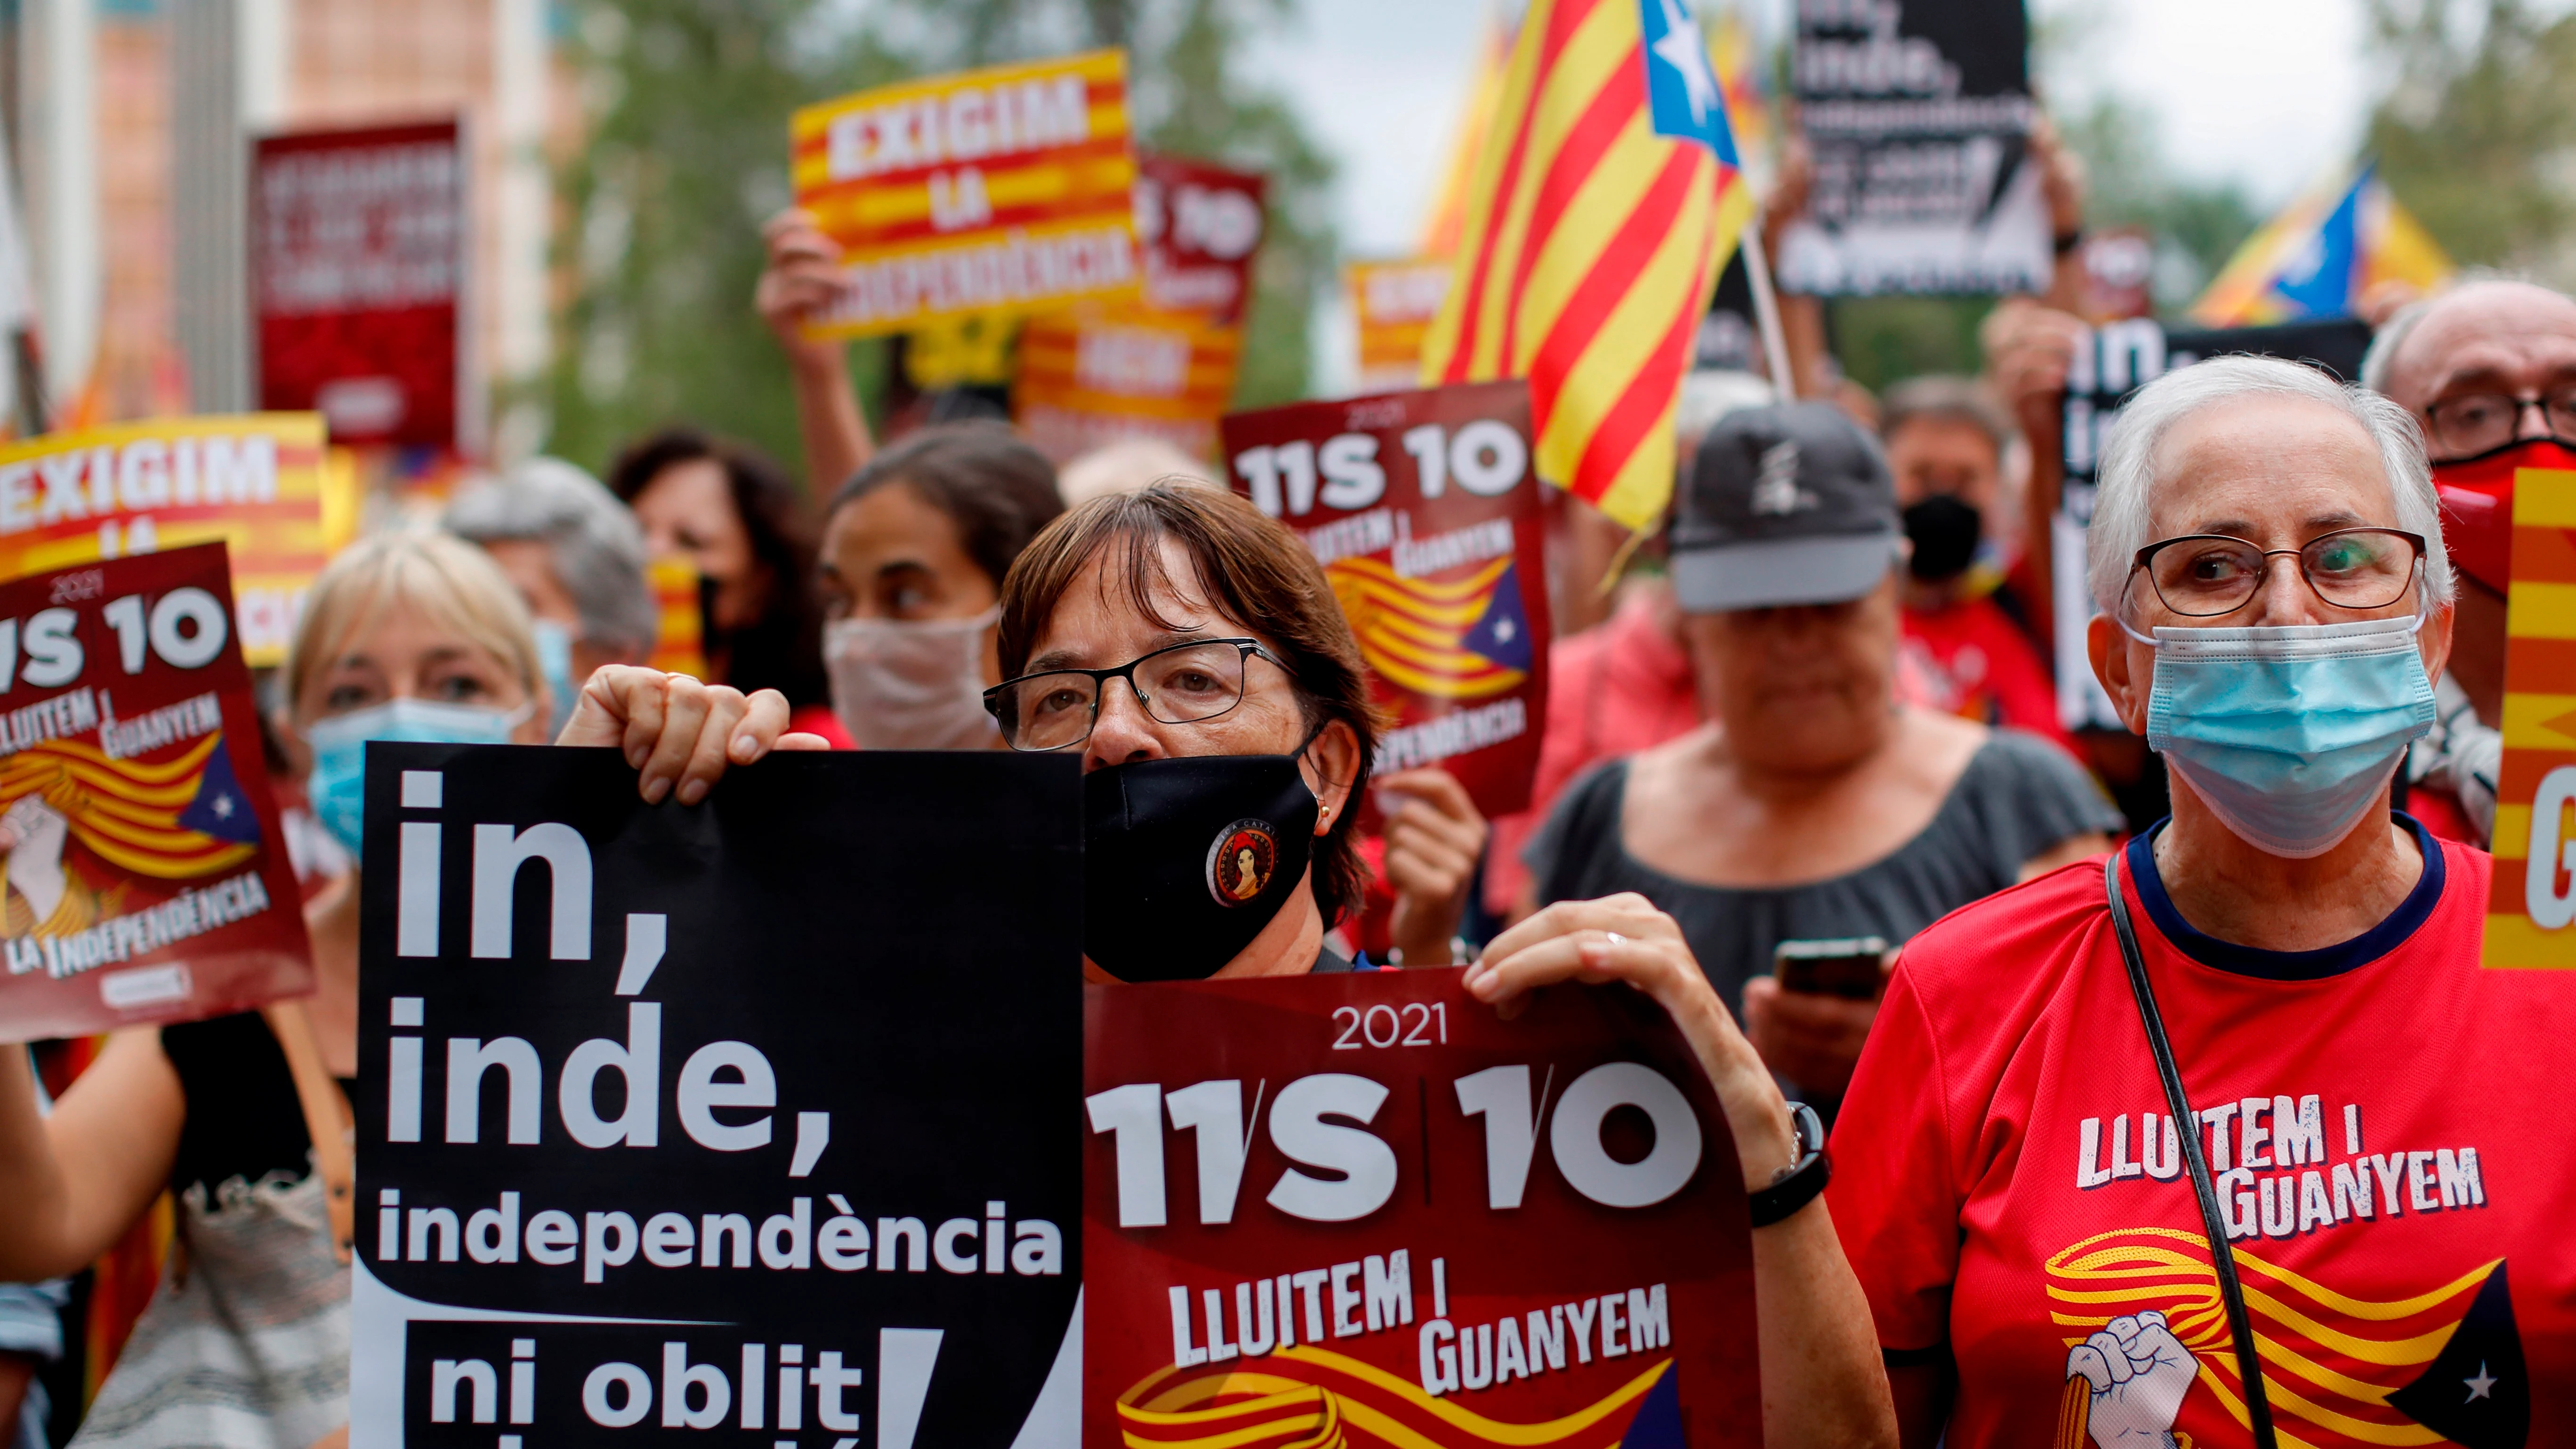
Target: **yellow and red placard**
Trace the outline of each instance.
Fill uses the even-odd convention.
[[[1433,257],[1393,261],[1349,263],[1345,268],[1345,283],[1356,320],[1361,390],[1368,391],[1405,389],[1418,385],[1423,340],[1446,295],[1452,269],[1448,259]]]
[[[1218,423],[1231,398],[1241,350],[1242,330],[1183,315],[1123,309],[1110,316],[1059,314],[1033,319],[1022,333],[1013,402],[1018,426],[1031,443],[1058,463],[1117,439],[1145,435],[1160,436],[1194,457],[1213,457]]]
[[[2516,473],[2503,722],[2504,746],[2493,835],[2494,872],[2482,960],[2490,968],[2576,968],[2576,471],[2525,469]]]
[[[901,332],[931,319],[965,313],[1026,314],[1085,299],[1134,295],[1141,282],[1131,198],[1137,165],[1130,149],[1125,55],[1114,49],[929,78],[866,91],[801,109],[791,119],[792,178],[797,201],[842,248],[848,290],[815,328],[821,335],[856,336]]]
[[[306,591],[334,545],[325,520],[326,473],[324,423],[315,413],[266,413],[165,419],[42,436],[0,447],[0,579],[213,540],[228,544],[241,653],[253,668],[281,663]]]

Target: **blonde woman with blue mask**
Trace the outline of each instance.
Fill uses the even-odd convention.
[[[301,1449],[340,1442],[346,1432],[349,1328],[347,1086],[357,1069],[358,880],[349,875],[307,907],[317,990],[287,1010],[119,1032],[46,1118],[37,1115],[24,1052],[0,1052],[0,1279],[33,1280],[77,1270],[115,1242],[165,1188],[176,1197],[186,1273],[165,1277],[83,1425],[83,1445],[131,1449],[181,1443],[219,1449]],[[284,673],[284,734],[325,824],[357,855],[364,744],[378,740],[542,743],[548,701],[525,605],[484,554],[451,536],[406,533],[366,538],[338,556],[311,588]],[[260,1325],[257,1346],[242,1338],[241,1324]]]

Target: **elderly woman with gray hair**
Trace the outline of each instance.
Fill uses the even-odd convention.
[[[445,511],[443,527],[481,547],[519,590],[528,605],[547,685],[554,701],[553,725],[560,728],[589,675],[606,664],[641,664],[651,653],[658,635],[658,614],[645,575],[646,558],[642,533],[629,509],[586,471],[559,459],[537,456],[459,494]]]
[[[2141,390],[2109,439],[2089,542],[2092,667],[2122,716],[2172,766],[2173,814],[2109,857],[2071,866],[1953,913],[1906,946],[1834,1135],[1831,1212],[1868,1297],[1908,1445],[2566,1444],[2576,1419],[2576,1143],[2559,1108],[2576,1038],[2576,976],[2480,968],[2493,864],[2391,809],[2391,781],[2409,743],[2428,728],[2452,626],[2453,583],[2422,443],[2408,414],[2386,399],[2286,361],[2227,357],[2174,371]]]

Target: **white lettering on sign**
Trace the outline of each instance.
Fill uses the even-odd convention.
[[[2563,765],[2551,769],[2539,783],[2531,809],[2525,885],[2525,908],[2535,928],[2560,931],[2576,921],[2576,840],[2570,840],[2562,825],[2570,804],[2576,804],[2576,766]]]
[[[827,175],[834,182],[902,171],[995,158],[1082,143],[1093,135],[1086,82],[1078,73],[986,86],[964,86],[940,95],[910,98],[843,114],[831,120],[827,134]]]
[[[145,439],[50,455],[0,468],[0,536],[77,522],[176,507],[224,507],[274,503],[278,493],[277,439],[255,434]],[[114,552],[149,552],[149,535],[139,532]]]
[[[1695,1175],[1703,1152],[1702,1128],[1682,1091],[1658,1070],[1635,1063],[1609,1063],[1586,1071],[1546,1107],[1550,1155],[1564,1181],[1595,1204],[1622,1209],[1648,1207],[1679,1192]],[[1162,1227],[1169,1222],[1163,1134],[1167,1107],[1172,1130],[1193,1132],[1196,1139],[1201,1223],[1234,1221],[1244,1148],[1260,1127],[1262,1082],[1244,1116],[1242,1081],[1219,1079],[1165,1093],[1158,1083],[1135,1083],[1104,1090],[1086,1098],[1091,1129],[1112,1136],[1120,1227]],[[1319,1073],[1291,1080],[1272,1099],[1267,1129],[1273,1146],[1292,1163],[1265,1195],[1270,1208],[1309,1222],[1347,1222],[1370,1216],[1391,1199],[1401,1176],[1397,1157],[1386,1141],[1370,1130],[1389,1092],[1373,1079],[1345,1073]],[[1492,1067],[1452,1084],[1464,1114],[1484,1117],[1490,1206],[1501,1210],[1519,1203],[1541,1121],[1529,1104],[1527,1066]],[[1427,1010],[1410,1019],[1404,1007],[1381,1003],[1336,1011],[1341,1049],[1434,1044],[1433,1032],[1445,1035],[1445,1018]],[[1612,1157],[1600,1141],[1603,1120],[1622,1105],[1641,1109],[1653,1127],[1653,1145],[1644,1159],[1626,1164]],[[1302,1166],[1339,1175],[1326,1178],[1300,1170]]]
[[[844,296],[816,320],[832,324],[863,325],[1016,304],[1120,288],[1136,279],[1137,263],[1130,229],[1120,224],[1033,237],[1015,229],[998,237],[934,252],[855,262],[844,268]]]
[[[256,208],[261,313],[273,316],[418,306],[453,301],[457,288],[463,218],[460,159],[455,141],[440,140],[365,147],[337,147],[263,156],[259,165]]]
[[[1191,345],[1186,335],[1153,329],[1109,326],[1087,326],[1080,329],[1075,370],[1077,383],[1088,390],[1132,397],[1178,397],[1187,390]]]
[[[1232,463],[1256,505],[1271,517],[1302,517],[1320,503],[1341,512],[1376,506],[1383,497],[1386,481],[1377,437],[1364,432],[1343,432],[1316,443],[1306,440],[1250,448],[1236,455]],[[1451,479],[1476,496],[1495,497],[1508,492],[1528,476],[1528,446],[1516,430],[1498,419],[1474,419],[1451,433],[1440,424],[1424,424],[1405,431],[1400,443],[1414,461],[1418,490],[1425,500],[1443,496]]]

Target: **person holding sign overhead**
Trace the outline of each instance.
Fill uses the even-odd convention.
[[[1195,486],[1161,485],[1084,504],[1048,527],[1014,566],[1004,589],[999,649],[1006,680],[987,695],[1006,744],[1021,751],[1078,754],[1085,772],[1086,974],[1102,983],[1289,975],[1351,968],[1325,948],[1325,928],[1357,904],[1365,877],[1351,837],[1350,804],[1368,784],[1376,735],[1356,643],[1311,552],[1246,499]],[[1722,1005],[1672,919],[1634,895],[1557,906],[1505,933],[1467,977],[1471,992],[1507,1011],[1529,991],[1571,979],[1626,982],[1662,1003],[1689,1041],[1723,1104],[1756,1209],[1755,1258],[1768,1438],[1772,1445],[1892,1443],[1886,1388],[1857,1285],[1813,1192],[1824,1176],[1773,1081]],[[626,748],[647,799],[701,800],[726,766],[752,763],[773,748],[819,748],[818,738],[785,734],[786,704],[630,668],[596,675],[561,743]]]
[[[76,1271],[118,1240],[166,1188],[178,1199],[178,1244],[166,1276],[88,1414],[83,1444],[295,1449],[344,1434],[348,1416],[349,1252],[354,1213],[346,1089],[357,1072],[359,885],[354,874],[337,882],[306,909],[318,989],[300,1008],[119,1031],[45,1118],[37,1115],[24,1051],[0,1051],[0,1279],[32,1279]],[[511,583],[479,549],[447,535],[404,533],[371,536],[338,554],[308,595],[283,675],[290,749],[302,757],[317,815],[354,856],[359,852],[364,744],[375,740],[540,743],[548,700],[527,610]]]
[[[2480,969],[2493,862],[2391,810],[2391,784],[2410,743],[2429,729],[2452,631],[2454,580],[2422,441],[2403,408],[2300,364],[2230,356],[2168,372],[2139,391],[2108,437],[2088,544],[2093,671],[2122,716],[2171,766],[2174,812],[2110,858],[2071,866],[1953,913],[1906,946],[1837,1125],[1831,1203],[1870,1301],[1910,1445],[2563,1443],[2576,1411],[2576,1263],[2564,1246],[2576,1209],[2576,1143],[2557,1120],[2576,994],[2564,973]]]

